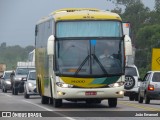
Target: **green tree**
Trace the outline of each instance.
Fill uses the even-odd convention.
[[[139,28],[143,27],[144,25],[148,24],[147,22],[150,18],[150,9],[147,7],[145,7],[141,0],[111,0],[116,2],[114,3],[117,4],[117,6],[113,11],[121,15],[123,21],[128,22],[132,23],[131,24],[131,27],[132,41],[134,45],[136,41],[135,37],[136,39],[137,30],[138,32]],[[124,12],[120,14],[121,10],[120,6],[118,8],[118,5],[121,5],[125,6],[125,8]]]
[[[158,24],[153,25],[145,26],[139,29],[136,39],[137,39],[136,46],[137,46],[136,59],[135,61],[139,68],[140,68],[144,71],[145,68],[147,70],[145,71],[151,70],[151,66],[152,48],[160,48],[160,25]]]
[[[134,45],[136,41],[136,38],[135,40],[137,33],[137,32],[140,28],[144,26],[145,23],[146,25],[146,20],[148,19],[150,10],[149,9],[149,8],[144,6],[144,5],[141,1],[137,0],[137,1],[127,6],[124,13],[122,15],[122,19],[125,21],[129,21],[131,23],[132,37],[132,41]]]
[[[155,0],[155,10],[160,13],[160,0]]]
[[[1,43],[1,48],[4,49],[6,48],[6,42],[2,42],[4,43]]]
[[[119,5],[123,5],[127,8],[129,6],[133,5],[138,2],[139,2],[140,4],[141,0],[116,0],[116,5],[117,3]],[[114,1],[115,1],[115,0],[111,0]]]
[[[13,67],[15,68],[18,60],[19,61],[26,61],[28,57],[28,53],[32,51],[34,48],[33,46],[28,46],[24,48],[20,47],[19,45],[11,46],[6,46],[5,50],[3,45],[1,45],[0,48],[0,63],[5,63],[7,65],[7,69],[13,69]]]
[[[160,24],[160,0],[155,0],[155,10],[154,10],[150,12],[150,16],[149,23],[153,25],[154,24]]]

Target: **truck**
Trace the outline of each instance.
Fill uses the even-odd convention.
[[[139,72],[137,67],[134,63],[135,59],[135,53],[136,49],[134,45],[133,44],[131,49],[132,54],[124,56],[126,57],[125,72],[125,83],[124,87],[125,89],[124,96],[128,96],[130,101],[136,100],[137,102],[138,98],[138,91],[140,84],[139,78],[140,80]],[[130,38],[132,38],[131,31],[131,24],[128,22],[123,22],[123,34],[126,35],[130,36]],[[131,43],[132,45],[132,42]]]
[[[4,72],[6,69],[6,64],[2,63],[0,63],[0,78],[2,77]],[[0,80],[0,89],[1,87],[1,79]]]
[[[135,55],[135,51],[136,49],[134,45],[133,44],[131,50],[132,50],[132,54],[130,55],[126,55],[126,66],[129,65],[134,65]],[[122,27],[123,25],[123,34],[126,35],[127,35],[131,38],[132,38],[131,31],[131,26],[130,22],[123,22]],[[132,44],[132,40],[131,43]],[[125,47],[125,49],[126,49],[126,48]]]
[[[24,80],[27,76],[30,70],[35,70],[35,66],[34,62],[17,62],[17,67],[14,74],[11,76],[11,84],[12,94],[14,95],[18,95],[18,93],[23,93],[24,91],[24,83],[23,78]]]

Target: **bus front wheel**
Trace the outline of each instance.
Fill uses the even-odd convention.
[[[61,107],[62,105],[62,99],[57,99],[53,98],[53,106],[56,107]]]
[[[41,95],[41,103],[44,104],[48,104],[49,102],[49,97],[48,97]]]
[[[116,107],[117,105],[117,98],[110,98],[109,97],[108,102],[109,107]]]

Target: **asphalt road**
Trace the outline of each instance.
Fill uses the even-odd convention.
[[[30,99],[25,99],[23,95],[23,94],[16,95],[12,95],[11,92],[6,93],[2,93],[0,89],[0,110],[1,112],[8,111],[14,111],[22,114],[26,112],[30,112],[30,110],[32,114],[34,112],[38,114],[39,113],[43,114],[44,111],[45,116],[55,116],[53,117],[32,118],[30,119],[37,120],[44,120],[42,119],[48,120],[52,119],[63,120],[91,120],[89,119],[96,120],[98,119],[103,120],[107,120],[105,119],[114,120],[140,120],[138,119],[145,120],[159,120],[159,117],[144,117],[144,115],[140,117],[133,116],[133,114],[138,115],[145,114],[143,113],[152,114],[153,110],[155,115],[156,112],[160,117],[160,100],[151,100],[151,104],[140,104],[136,101],[129,101],[127,97],[125,97],[122,99],[118,99],[118,104],[116,108],[109,108],[108,106],[108,102],[107,100],[103,100],[101,104],[87,104],[84,102],[72,103],[74,102],[63,101],[63,106],[60,108],[54,108],[52,105],[48,104],[41,104],[41,101],[40,96],[31,96]],[[1,117],[0,120],[6,120],[10,119],[13,120],[22,119],[18,117],[14,118],[7,118]],[[122,112],[122,115],[126,114],[126,117],[120,117],[120,116]],[[28,120],[28,118],[23,118],[23,120]],[[132,117],[129,117],[131,113]],[[113,116],[111,117],[106,117],[108,116]],[[126,111],[131,111],[129,112]]]

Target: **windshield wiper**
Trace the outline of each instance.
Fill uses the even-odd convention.
[[[87,61],[90,57],[90,56],[94,56],[93,57],[99,65],[103,72],[108,75],[108,74],[104,67],[98,59],[96,55],[94,54],[90,55],[88,55],[80,65],[74,75],[77,75]]]
[[[92,54],[93,57],[99,65],[103,72],[108,75],[108,74],[104,67],[98,59],[96,55],[94,54]]]
[[[76,71],[74,75],[77,75],[78,73],[87,61],[89,59],[90,55],[88,55],[80,65]]]

